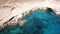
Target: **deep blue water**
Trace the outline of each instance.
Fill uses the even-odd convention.
[[[27,16],[22,20],[29,20],[26,22],[27,23],[22,26],[17,25],[12,27],[13,26],[8,27],[4,27],[6,28],[0,30],[0,34],[60,34],[60,16],[58,16],[54,13],[52,9],[48,9],[50,10],[45,11],[47,10],[38,10]]]

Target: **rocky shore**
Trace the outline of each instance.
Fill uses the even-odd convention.
[[[9,22],[9,19],[11,19],[13,16],[15,16],[15,18],[11,20],[15,20],[18,19],[18,18],[21,18],[22,17],[22,15],[25,16],[26,14],[29,14],[29,12],[31,12],[35,10],[40,7],[41,8],[42,7],[43,8],[44,7],[44,9],[47,9],[45,7],[49,7],[55,10],[55,13],[59,15],[60,14],[59,10],[60,11],[60,5],[59,2],[53,1],[51,0],[51,1],[47,1],[47,0],[46,1],[40,1],[38,0],[38,1],[30,1],[30,2],[29,1],[23,1],[23,2],[14,2],[14,3],[7,3],[5,4],[3,3],[3,4],[0,4],[0,27],[4,27],[3,24],[4,23],[8,21]],[[18,16],[17,19],[16,16]],[[24,19],[23,21],[25,21]],[[34,9],[34,8],[36,8]],[[22,0],[21,0],[22,1]],[[10,2],[11,2],[11,1]],[[32,8],[33,8],[33,9]],[[31,9],[32,9],[32,10]],[[27,12],[28,11],[28,12]],[[26,14],[25,13],[26,13]],[[19,16],[18,15],[19,15]],[[27,21],[27,20],[26,20]],[[13,21],[14,22],[14,21]],[[22,21],[21,21],[22,22]],[[22,24],[23,24],[23,23]]]

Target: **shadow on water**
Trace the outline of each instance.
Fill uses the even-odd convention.
[[[22,26],[17,25],[15,26],[7,26],[4,28],[0,30],[0,34],[60,34],[60,17],[56,16],[56,15],[51,8],[47,8],[47,10],[38,10],[27,16],[22,20],[29,20]]]

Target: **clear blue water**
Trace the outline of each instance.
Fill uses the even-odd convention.
[[[22,26],[17,25],[12,27],[11,25],[9,29],[9,27],[5,27],[5,28],[0,30],[0,34],[60,34],[60,16],[56,16],[54,12],[51,10],[46,10],[48,11],[42,10],[38,10],[29,15],[24,18],[23,20],[29,20],[26,22],[27,23]]]

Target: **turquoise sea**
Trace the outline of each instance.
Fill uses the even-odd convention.
[[[60,34],[60,16],[56,15],[52,9],[50,8],[46,8],[49,10],[41,10],[39,9],[32,13],[26,16],[24,16],[26,17],[21,20],[29,20],[22,26],[17,25],[15,26],[8,26],[0,30],[0,34]]]

